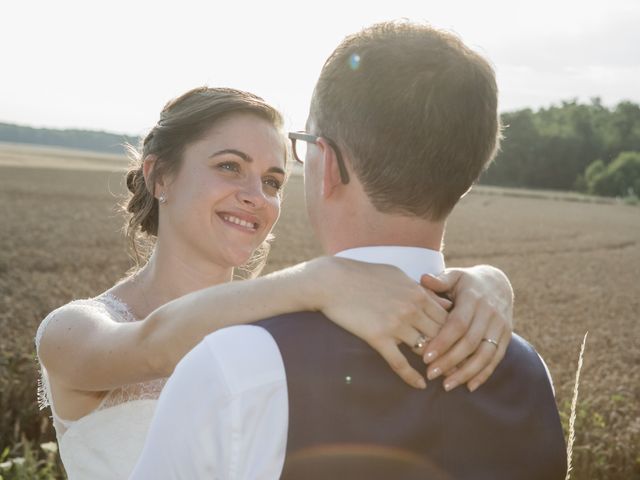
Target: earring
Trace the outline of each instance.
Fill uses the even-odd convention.
[[[158,198],[159,203],[162,204],[166,203],[167,199],[166,198],[165,192],[161,192]]]

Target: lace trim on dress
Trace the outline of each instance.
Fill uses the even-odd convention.
[[[124,385],[109,392],[103,400],[96,410],[100,410],[121,404],[129,401],[138,400],[158,399],[166,381],[166,377],[154,380],[135,384]],[[103,302],[110,309],[119,316],[123,321],[128,322],[138,321],[127,304],[116,296],[110,293],[105,293],[100,296],[95,298]]]
[[[131,322],[138,321],[127,304],[111,293],[104,293],[94,298],[73,301],[51,312],[41,323],[35,336],[36,351],[38,351],[42,336],[51,320],[62,310],[68,308],[74,308],[99,309],[113,320],[117,322]],[[158,379],[151,381],[127,385],[111,390],[106,394],[96,411],[134,400],[157,399],[167,379]],[[40,378],[38,382],[38,403],[41,410],[51,405],[54,417],[57,417],[51,401],[51,393],[46,370],[40,363]],[[70,423],[63,420],[57,419],[62,423]]]

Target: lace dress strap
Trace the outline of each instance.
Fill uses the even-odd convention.
[[[35,340],[38,357],[40,364],[40,378],[38,382],[38,402],[40,409],[51,407],[54,424],[59,433],[65,431],[75,421],[62,419],[57,414],[52,399],[51,390],[46,369],[40,361],[39,350],[41,340],[50,322],[58,315],[65,311],[80,309],[81,310],[91,310],[95,315],[96,309],[100,313],[107,316],[112,320],[119,323],[133,322],[138,320],[133,314],[128,305],[118,297],[108,292],[106,292],[94,298],[78,300],[73,301],[51,312],[41,323],[36,333]],[[135,384],[125,385],[109,391],[95,411],[101,410],[133,400],[157,399],[167,379],[158,379],[152,381]]]
[[[114,320],[120,322],[131,322],[138,321],[128,304],[115,295],[109,292],[106,292],[94,298],[93,300],[102,304],[111,315]]]

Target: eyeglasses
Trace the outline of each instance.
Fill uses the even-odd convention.
[[[341,153],[336,143],[327,137],[314,135],[304,132],[289,132],[288,137],[292,142],[292,146],[295,159],[300,163],[303,164],[306,157],[308,143],[316,144],[319,138],[323,138],[331,147],[335,152],[341,179],[343,184],[348,184],[350,179]]]

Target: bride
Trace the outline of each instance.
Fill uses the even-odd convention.
[[[235,267],[263,262],[268,238],[278,216],[289,154],[279,113],[257,96],[237,90],[205,87],[192,90],[165,105],[159,120],[143,141],[142,149],[126,179],[129,190],[127,236],[138,259],[146,262],[134,273],[94,298],[73,301],[51,312],[42,322],[35,337],[42,372],[40,406],[50,406],[62,460],[70,479],[127,479],[141,450],[159,392],[181,358],[205,336],[218,329],[293,311],[320,310],[337,324],[365,340],[384,357],[407,383],[420,389],[426,386],[423,375],[412,369],[397,345],[406,343],[421,355],[429,349],[442,371],[473,390],[489,376],[504,354],[504,344],[489,359],[476,351],[484,333],[490,329],[507,342],[511,331],[511,288],[503,273],[489,266],[447,272],[441,280],[425,277],[424,284],[440,291],[447,290],[456,304],[449,314],[450,302],[410,280],[395,267],[363,263],[325,256],[258,278],[232,282]],[[141,240],[154,240],[151,256],[144,258]],[[457,329],[441,327],[455,318]],[[461,339],[458,346],[454,355],[448,348]]]

